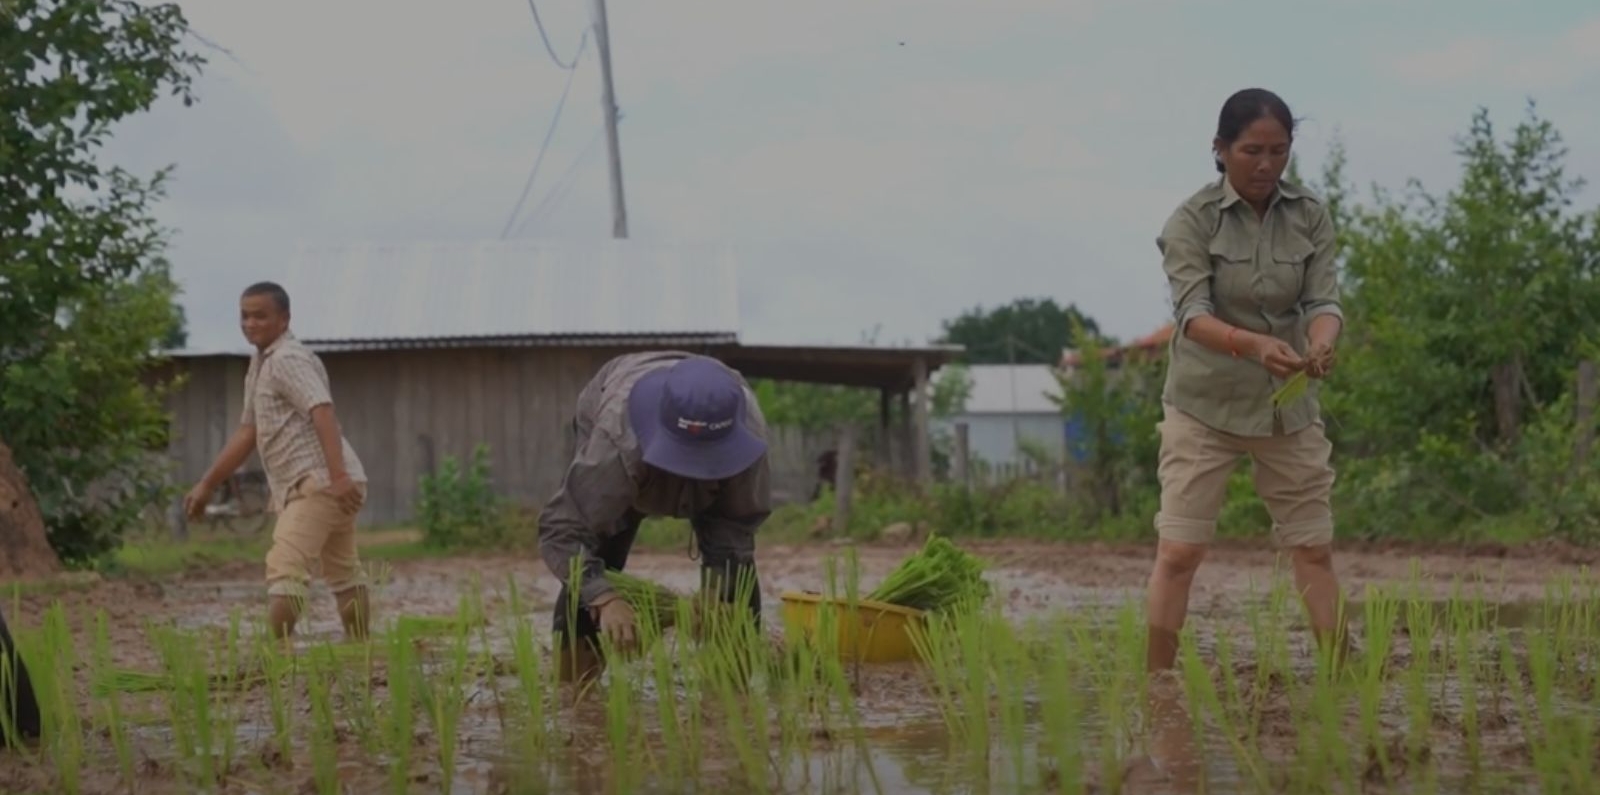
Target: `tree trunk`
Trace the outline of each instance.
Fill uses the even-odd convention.
[[[1574,446],[1571,477],[1575,480],[1582,477],[1588,463],[1595,436],[1595,419],[1597,396],[1597,364],[1593,359],[1579,362],[1576,389],[1575,424],[1576,437]]]
[[[1522,370],[1520,355],[1515,355],[1509,360],[1495,366],[1491,373],[1493,388],[1498,439],[1502,445],[1508,446],[1517,443],[1520,433],[1521,393]]]
[[[49,543],[41,513],[23,474],[14,462],[10,448],[0,438],[0,579],[32,579],[58,573],[62,568],[59,558]]]

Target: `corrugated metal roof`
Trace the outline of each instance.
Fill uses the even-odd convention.
[[[411,339],[394,338],[371,340],[321,340],[306,342],[307,346],[319,353],[382,350],[493,348],[633,346],[637,345],[687,347],[732,345],[737,343],[736,335],[723,333],[684,334],[577,334],[481,337],[434,337]]]
[[[303,341],[307,347],[318,353],[358,352],[363,351],[459,349],[470,348],[591,347],[623,347],[636,346],[696,348],[730,346],[737,345],[736,335],[723,333],[686,334],[608,334],[466,337],[395,338],[363,340],[331,340]],[[245,343],[232,347],[168,349],[162,352],[162,356],[185,359],[238,356],[249,357],[255,352]]]
[[[1055,379],[1052,366],[1040,364],[1022,365],[969,365],[968,372],[972,382],[972,390],[966,404],[966,413],[1059,413],[1060,407],[1049,399],[1047,395],[1061,396],[1060,383]]]
[[[300,247],[281,273],[262,276],[282,284],[291,296],[294,333],[304,341],[436,340],[450,338],[575,337],[581,335],[700,335],[737,336],[740,326],[736,264],[726,245],[665,244],[603,238],[592,243],[521,241],[482,241],[451,243],[308,245]]]

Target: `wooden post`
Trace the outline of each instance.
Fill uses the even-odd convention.
[[[853,489],[855,462],[855,430],[852,424],[843,424],[839,430],[837,449],[835,484],[836,507],[833,522],[834,535],[848,535]]]
[[[1576,431],[1573,455],[1573,469],[1572,476],[1575,480],[1582,477],[1587,466],[1595,435],[1595,414],[1597,391],[1597,370],[1596,361],[1586,360],[1579,363],[1577,374],[1575,415],[1575,425]]]
[[[888,389],[880,389],[879,422],[876,443],[877,458],[876,465],[893,471],[894,466],[894,451],[892,417],[892,411],[893,393]]]
[[[964,422],[957,422],[954,426],[954,453],[952,463],[952,479],[963,488],[970,488],[969,471],[969,425]]]
[[[895,465],[897,475],[909,478],[914,476],[915,470],[914,456],[912,452],[913,420],[913,413],[911,405],[911,392],[907,390],[899,393],[900,410],[895,437]]]
[[[919,357],[914,361],[913,430],[913,442],[912,446],[916,479],[919,484],[925,486],[931,482],[932,472],[929,420],[928,370],[926,361]]]
[[[184,495],[180,494],[167,506],[167,514],[168,524],[173,540],[183,543],[189,539],[189,532],[187,524],[188,519],[183,507],[183,501]]]

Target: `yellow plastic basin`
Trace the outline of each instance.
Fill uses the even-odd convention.
[[[783,620],[787,631],[800,631],[808,641],[817,642],[818,634],[829,625],[837,627],[837,653],[843,660],[872,663],[909,661],[918,657],[912,638],[911,630],[920,629],[924,615],[923,611],[871,600],[857,599],[853,605],[843,598],[829,598],[814,592],[787,591],[781,594]]]

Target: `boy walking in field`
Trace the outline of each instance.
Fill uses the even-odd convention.
[[[265,558],[269,624],[276,638],[290,637],[308,594],[310,565],[320,557],[323,575],[334,595],[347,638],[365,639],[370,618],[367,585],[356,547],[355,519],[366,499],[366,479],[359,457],[341,433],[333,405],[328,378],[321,360],[289,332],[290,302],[287,292],[274,282],[262,282],[250,286],[241,295],[240,318],[242,334],[255,349],[245,379],[244,406],[239,425],[206,474],[185,497],[185,510],[191,517],[200,515],[217,485],[233,474],[254,451],[259,451],[271,492],[270,509],[277,514],[271,547]]]

